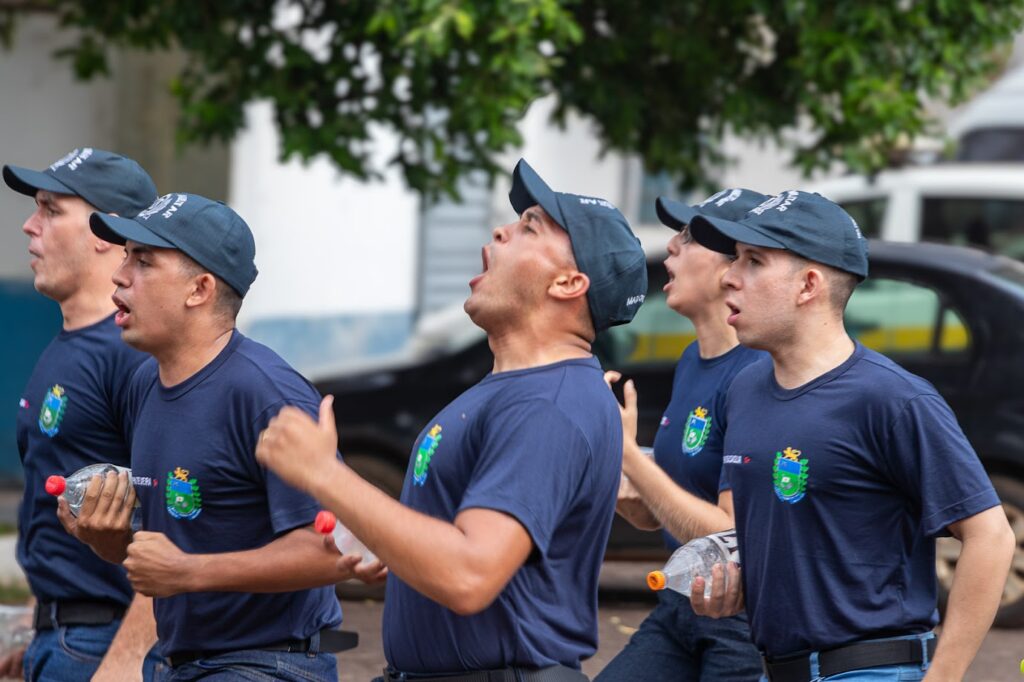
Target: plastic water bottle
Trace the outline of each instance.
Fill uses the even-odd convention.
[[[66,477],[58,475],[48,476],[45,485],[46,492],[54,496],[59,496],[63,494],[72,514],[77,517],[81,508],[86,490],[93,476],[105,477],[107,473],[112,472],[118,473],[127,472],[130,484],[131,480],[131,472],[128,468],[107,463],[100,463],[87,466]],[[126,498],[128,493],[126,488]]]
[[[34,635],[34,631],[32,626],[33,608],[25,606],[5,606],[0,606],[0,657],[8,655],[27,646],[31,641]]]
[[[691,595],[691,585],[694,578],[698,576],[706,578],[705,597],[711,597],[711,585],[712,567],[716,564],[722,564],[724,569],[728,561],[739,563],[738,545],[735,528],[695,539],[676,549],[662,570],[653,571],[647,575],[648,586],[653,590],[672,589],[688,597]],[[728,587],[728,572],[722,572],[726,588]]]
[[[331,511],[323,510],[317,514],[314,524],[315,529],[324,535],[333,533],[336,546],[343,555],[358,554],[362,556],[360,566],[375,562],[378,558],[343,525],[337,522],[336,516]]]

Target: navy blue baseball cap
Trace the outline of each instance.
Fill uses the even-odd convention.
[[[656,210],[659,220],[665,225],[677,231],[688,225],[696,215],[705,215],[723,218],[730,220],[737,220],[744,216],[746,212],[765,201],[769,197],[753,190],[741,188],[728,188],[715,193],[699,203],[691,206],[666,197],[658,197],[656,201]]]
[[[153,202],[157,196],[156,187],[149,175],[137,162],[126,157],[103,150],[86,147],[74,150],[41,171],[10,165],[4,165],[2,172],[5,183],[17,192],[33,197],[40,190],[61,194],[78,196],[100,211],[126,216],[135,215]]]
[[[647,286],[646,260],[641,244],[632,232],[626,219],[616,207],[606,200],[553,191],[522,158],[513,170],[513,182],[509,197],[513,209],[520,215],[532,206],[538,205],[560,226],[568,233],[577,266],[590,280],[587,298],[593,324],[596,332],[631,321],[646,296]]]
[[[128,240],[149,246],[179,250],[223,280],[243,297],[258,274],[254,261],[255,243],[251,230],[242,218],[225,204],[195,194],[175,193],[162,196],[150,206],[132,218],[124,218],[95,212],[90,215],[90,228],[100,238],[113,243],[124,245]]]
[[[727,254],[736,254],[736,242],[762,247],[788,250],[807,259],[843,270],[864,279],[868,274],[868,244],[855,220],[837,204],[816,193],[791,190],[780,193],[757,206],[736,221],[705,215],[695,216],[688,227],[695,240],[707,248]]]

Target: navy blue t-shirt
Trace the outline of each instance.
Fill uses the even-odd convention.
[[[295,405],[316,416],[319,405],[318,391],[270,349],[244,337],[237,329],[226,347],[212,362],[188,379],[170,388],[161,385],[156,360],[147,360],[131,379],[132,479],[138,492],[143,530],[163,533],[185,553],[220,553],[262,548],[285,532],[311,524],[320,506],[310,497],[290,487],[258,464],[254,456],[259,433],[284,405]],[[162,655],[191,650],[239,650],[291,639],[302,639],[342,621],[339,605],[331,587],[282,593],[203,592],[154,599],[154,609]]]
[[[653,446],[656,462],[679,486],[696,496],[713,504],[717,503],[722,461],[721,457],[722,425],[726,390],[734,377],[745,366],[768,355],[739,345],[717,357],[706,359],[700,357],[698,342],[694,342],[685,349],[676,367],[670,401],[664,412]],[[662,530],[666,546],[674,551],[681,543],[666,530]]]
[[[383,623],[384,648],[387,661],[399,671],[419,673],[495,669],[511,666],[542,667],[560,664],[576,668],[597,649],[597,579],[612,521],[621,466],[621,423],[615,399],[603,381],[603,372],[595,358],[564,361],[534,368],[490,374],[449,404],[429,423],[416,441],[400,500],[411,509],[451,522],[463,509],[489,508],[514,516],[531,536],[535,549],[491,605],[478,614],[462,617],[415,591],[394,574],[388,576]]]
[[[930,383],[906,371],[887,358],[858,344],[852,356],[838,367],[803,386],[788,391],[777,384],[771,362],[758,363],[740,372],[728,392],[722,487],[733,491],[746,603],[755,645],[771,656],[826,649],[865,638],[926,632],[936,624],[935,537],[948,533],[948,525],[1000,504],[990,481],[948,406]]]
[[[106,600],[127,605],[134,594],[123,569],[100,559],[92,550],[65,531],[56,516],[56,498],[45,492],[44,485],[48,475],[68,475],[87,465],[106,462],[128,467],[130,458],[122,419],[127,383],[146,356],[123,343],[112,315],[97,323],[75,331],[62,331],[43,351],[20,399],[17,420],[17,445],[24,469],[25,489],[19,510],[17,559],[25,573],[32,591],[38,600]]]

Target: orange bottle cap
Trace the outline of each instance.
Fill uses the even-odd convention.
[[[317,531],[318,532],[325,535],[332,533],[336,525],[336,516],[331,512],[326,510],[322,510],[315,516],[314,526]]]
[[[46,479],[45,488],[46,492],[54,496],[59,496],[66,490],[66,482],[64,476],[52,475]]]
[[[666,577],[663,571],[656,570],[650,572],[647,576],[647,582],[648,586],[651,590],[658,591],[666,588]]]

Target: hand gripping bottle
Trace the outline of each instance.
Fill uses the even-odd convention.
[[[691,584],[694,577],[700,576],[705,578],[705,597],[711,597],[711,578],[713,565],[720,562],[724,569],[728,561],[739,563],[739,556],[735,528],[695,539],[676,549],[662,570],[653,571],[647,575],[648,586],[653,590],[672,589],[688,597],[691,595]],[[723,573],[726,587],[728,586],[728,573]]]
[[[47,478],[45,485],[46,492],[54,496],[64,495],[72,514],[77,517],[81,508],[86,490],[93,476],[97,475],[104,477],[111,471],[116,473],[127,472],[131,483],[131,471],[127,468],[107,463],[99,463],[84,467],[67,477],[57,475],[53,475]]]
[[[361,565],[365,565],[376,561],[377,557],[364,545],[343,525],[337,522],[336,516],[331,511],[323,510],[316,515],[314,526],[317,531],[325,535],[332,533],[337,547],[343,555],[358,554],[362,556]]]

